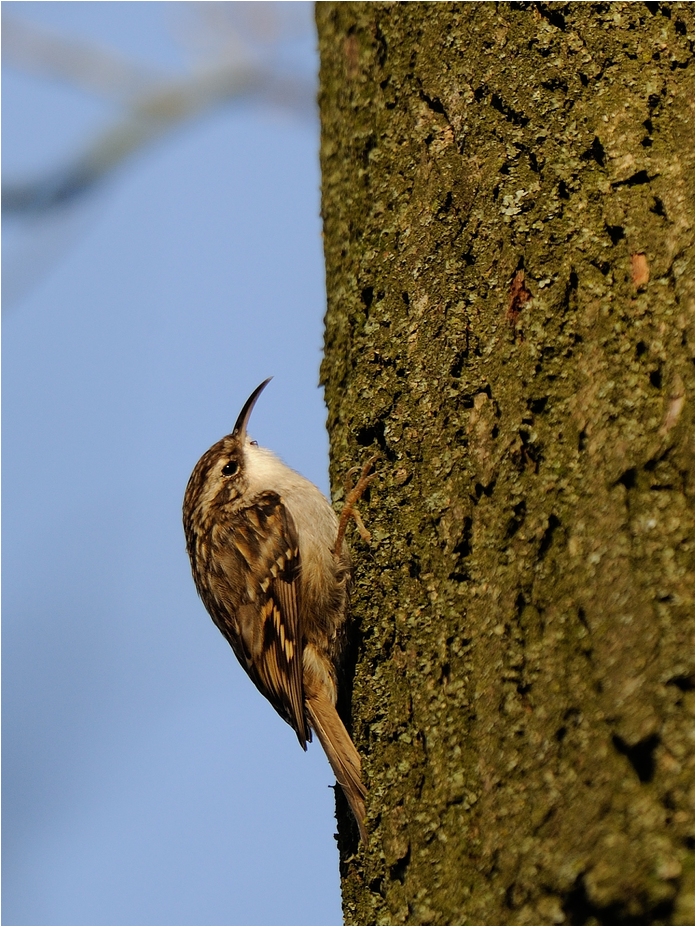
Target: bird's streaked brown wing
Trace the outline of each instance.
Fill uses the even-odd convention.
[[[237,514],[220,547],[227,552],[220,558],[223,571],[220,586],[225,587],[224,576],[245,576],[245,588],[236,589],[230,599],[224,595],[218,597],[216,622],[228,638],[238,658],[253,681],[281,715],[294,729],[303,748],[311,737],[305,714],[303,683],[303,643],[300,596],[300,553],[296,527],[280,496],[273,492],[265,492],[254,499],[253,505]],[[233,560],[244,560],[246,569],[231,569]]]

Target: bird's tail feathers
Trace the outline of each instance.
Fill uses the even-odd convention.
[[[326,754],[338,783],[342,788],[357,823],[362,841],[367,843],[367,832],[365,822],[365,806],[366,790],[361,777],[361,762],[360,757],[334,706],[326,696],[320,693],[307,696],[306,702],[310,723],[314,729]]]

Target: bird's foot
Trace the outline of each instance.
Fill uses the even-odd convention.
[[[375,472],[370,473],[379,455],[373,455],[361,469],[357,467],[351,468],[347,474],[345,486],[346,496],[345,502],[339,519],[336,543],[334,549],[335,554],[340,553],[348,522],[352,517],[360,534],[364,541],[369,544],[371,540],[371,536],[364,524],[356,505],[375,476]],[[355,485],[352,485],[352,477],[360,469],[360,475]]]

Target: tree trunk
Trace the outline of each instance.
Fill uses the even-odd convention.
[[[345,917],[351,924],[690,924],[692,738],[693,260],[693,5],[686,3],[321,3],[317,4],[321,65],[323,209],[328,301],[323,379],[329,411],[333,486],[375,449],[382,455],[365,514],[374,539],[369,550],[355,539],[356,664],[351,723],[368,784],[369,845],[357,851],[347,819],[339,836]]]

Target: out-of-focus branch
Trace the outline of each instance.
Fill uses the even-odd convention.
[[[41,178],[24,183],[2,184],[2,209],[4,213],[39,212],[61,205],[82,194],[114,169],[136,151],[164,134],[175,126],[219,102],[225,97],[240,95],[252,76],[234,70],[231,74],[206,75],[201,79],[192,79],[182,84],[165,86],[141,99],[123,118],[92,141],[69,165]]]
[[[65,37],[35,25],[4,15],[2,21],[2,45],[3,63],[52,80],[59,79],[89,92],[120,103],[128,102],[161,79],[163,75],[157,70],[129,60],[102,46],[98,46]]]
[[[83,88],[117,100],[128,107],[123,117],[95,138],[66,166],[31,181],[2,184],[2,209],[5,214],[39,214],[76,199],[108,176],[130,156],[186,121],[233,100],[252,97],[282,108],[310,112],[314,106],[314,84],[301,78],[276,74],[266,62],[259,63],[244,55],[237,45],[236,60],[227,59],[197,70],[185,77],[167,78],[99,49],[58,37],[46,31],[15,22],[6,24],[3,45],[7,60],[48,76],[70,80]]]

